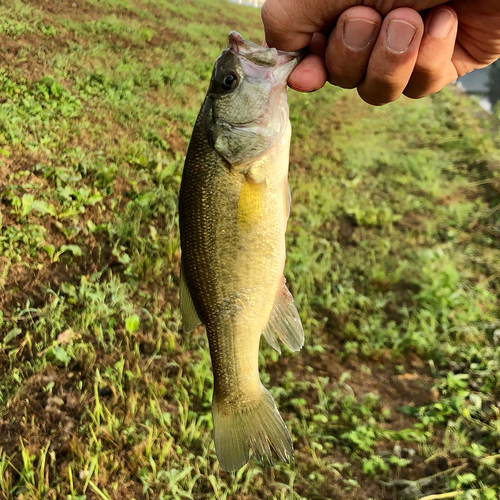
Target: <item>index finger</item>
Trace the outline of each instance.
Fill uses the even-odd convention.
[[[301,49],[309,45],[313,34],[319,32],[331,32],[342,12],[350,7],[368,3],[357,0],[266,0],[262,8],[262,18],[264,26],[266,42],[271,47],[275,47],[281,50],[292,51]],[[397,7],[408,7],[418,10],[427,9],[444,3],[448,0],[389,0],[376,2],[377,6],[371,6],[384,16]]]

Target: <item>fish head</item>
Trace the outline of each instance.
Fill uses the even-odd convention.
[[[210,108],[207,116],[209,139],[213,148],[233,166],[244,165],[264,155],[281,137],[288,122],[288,107],[286,93],[287,78],[301,59],[302,53],[280,51],[274,48],[262,47],[243,39],[241,35],[232,31],[229,36],[229,44],[216,61],[207,97]]]

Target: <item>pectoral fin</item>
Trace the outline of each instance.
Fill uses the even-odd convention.
[[[196,327],[202,323],[197,314],[188,288],[185,280],[182,266],[181,262],[180,281],[180,305],[182,317],[183,324],[183,328],[186,333],[192,332]]]
[[[304,343],[304,333],[299,314],[295,305],[292,295],[286,286],[284,276],[283,283],[279,290],[267,325],[263,334],[269,344],[280,353],[281,351],[275,336],[276,333],[280,340],[292,351],[297,351],[301,349]]]

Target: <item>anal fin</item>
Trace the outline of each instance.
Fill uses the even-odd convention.
[[[292,351],[298,351],[303,347],[304,341],[304,334],[302,325],[298,311],[294,303],[293,297],[286,286],[284,276],[282,284],[278,291],[272,311],[267,325],[263,334],[269,344],[280,353],[281,351],[275,335],[276,333],[280,340]]]
[[[192,298],[186,283],[183,270],[182,263],[181,261],[180,282],[180,305],[182,317],[183,324],[183,328],[186,333],[192,332],[196,327],[202,323],[197,314],[193,303]]]

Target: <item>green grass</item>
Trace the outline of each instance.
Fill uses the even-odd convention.
[[[211,365],[204,330],[183,334],[177,299],[180,255],[176,208],[183,161],[192,128],[208,84],[213,64],[232,28],[258,43],[263,36],[258,10],[215,0],[108,0],[9,2],[0,5],[0,472],[0,499],[301,499],[416,499],[444,493],[443,498],[494,500],[500,492],[500,320],[498,312],[500,285],[500,201],[498,117],[486,117],[472,101],[452,89],[420,101],[401,100],[383,108],[369,107],[353,93],[329,87],[310,95],[289,94],[293,132],[290,173],[292,208],[288,231],[286,272],[306,330],[306,345],[301,353],[279,355],[263,343],[261,357],[262,379],[273,395],[294,437],[295,463],[262,467],[253,461],[235,474],[223,473],[216,459],[211,432]]]

